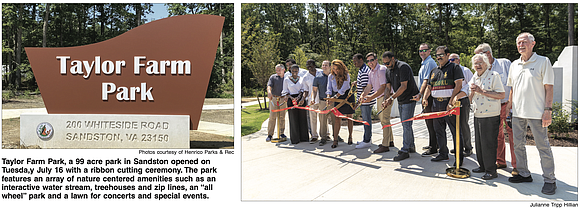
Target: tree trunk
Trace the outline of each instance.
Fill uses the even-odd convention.
[[[13,84],[13,75],[10,73],[14,71],[13,57],[13,53],[7,53],[7,62],[8,64],[7,75],[3,76],[5,77],[6,84],[9,86]],[[7,37],[12,40],[7,41],[8,43],[8,47],[11,48],[13,47],[12,30],[13,32],[12,28],[9,28],[7,31],[8,34]]]
[[[268,107],[268,103],[267,105],[268,101],[267,103],[266,100],[267,94],[268,93],[264,92],[263,93],[267,93],[265,95],[263,94],[264,104],[264,109],[269,109]]]
[[[547,35],[545,43],[546,43],[546,50],[550,53],[552,52],[552,48],[551,44],[552,42],[550,36],[551,31],[550,26],[550,18],[551,8],[550,4],[544,4],[544,10],[545,8],[544,14],[545,22],[544,29],[548,30],[547,31],[546,34]]]
[[[442,21],[443,23],[442,14],[442,3],[440,3],[438,4],[439,8],[439,21],[438,19],[439,26],[438,31],[439,37],[442,33],[442,26],[443,28]]]
[[[449,35],[449,31],[452,30],[451,19],[451,11],[450,4],[446,4],[446,16],[445,21],[445,42],[448,47],[452,44],[451,43]]]
[[[259,105],[261,111],[263,109],[259,98],[259,93],[256,93],[256,95]]]
[[[325,7],[325,17],[326,33],[326,41],[327,49],[330,49],[330,41],[329,43],[330,38],[329,31],[328,14],[328,3],[324,3]],[[330,50],[329,50],[325,52],[327,53],[325,54],[330,54]]]
[[[574,39],[574,14],[575,12],[573,3],[569,3],[568,6],[568,44],[569,46],[576,45],[578,45],[577,44]]]
[[[497,3],[497,22],[498,26],[497,33],[497,40],[498,38],[497,46],[495,46],[496,50],[497,50],[496,57],[501,57],[501,15],[500,8],[501,8],[499,3]]]
[[[104,34],[104,30],[106,25],[106,21],[105,13],[104,4],[100,4],[99,10],[100,14],[100,20],[101,26],[100,30],[100,35],[102,39],[105,39]]]
[[[42,47],[45,48],[46,46],[46,35],[48,24],[48,19],[50,11],[50,3],[46,3],[46,11],[44,13],[44,24],[42,24]]]
[[[135,4],[136,16],[136,25],[139,26],[141,25],[141,18],[143,11],[142,11],[143,9],[140,3],[136,3],[138,4]]]
[[[19,67],[21,63],[22,43],[22,29],[25,16],[23,10],[24,4],[19,4],[18,19],[17,29],[16,44],[15,57],[16,55],[15,63],[16,61],[16,70],[14,71],[15,75],[15,86],[18,90],[21,86],[21,76],[20,67]]]

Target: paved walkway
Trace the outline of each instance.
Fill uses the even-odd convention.
[[[481,179],[482,173],[472,173],[471,177],[464,179],[453,178],[446,175],[445,170],[454,164],[454,157],[447,162],[430,162],[431,157],[421,157],[421,147],[428,145],[424,121],[414,122],[417,152],[411,154],[410,158],[397,162],[392,160],[402,145],[402,131],[400,125],[394,127],[395,145],[388,153],[372,154],[382,140],[380,124],[373,124],[372,145],[370,149],[355,149],[353,144],[340,143],[338,148],[332,150],[330,142],[323,146],[303,142],[298,144],[265,142],[267,127],[267,120],[263,123],[261,131],[242,137],[242,200],[291,200],[314,201],[359,200],[420,201],[458,200],[485,201],[578,201],[578,156],[576,147],[552,147],[555,160],[557,183],[557,191],[555,195],[545,195],[541,193],[543,181],[538,152],[534,146],[527,146],[528,165],[534,179],[533,183],[514,184],[507,181],[512,167],[498,170],[499,177],[488,181]],[[464,159],[464,167],[470,170],[478,167],[475,153]],[[362,140],[362,126],[355,126],[353,136],[354,142]],[[342,138],[348,138],[348,132],[344,126],[340,133]],[[510,154],[507,150],[506,157],[509,165]],[[448,147],[452,146],[453,142],[449,138]],[[286,135],[289,135],[289,127],[287,123]],[[390,121],[397,122],[398,118]]]

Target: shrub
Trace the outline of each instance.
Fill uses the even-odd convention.
[[[555,102],[552,107],[553,108],[552,115],[552,122],[550,126],[548,126],[548,131],[551,133],[566,133],[570,131],[570,125],[568,121],[569,121],[570,117],[570,113],[565,110],[562,108],[562,104],[558,102]]]

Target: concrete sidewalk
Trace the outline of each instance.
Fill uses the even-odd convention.
[[[482,201],[578,201],[578,159],[576,147],[552,147],[556,168],[557,190],[555,195],[546,195],[541,193],[543,182],[539,156],[535,146],[527,146],[528,165],[534,179],[532,183],[515,184],[508,182],[511,170],[509,150],[506,154],[508,168],[498,170],[499,177],[488,181],[481,179],[482,173],[471,173],[471,178],[459,179],[447,176],[445,171],[448,167],[453,166],[455,155],[450,155],[449,162],[430,162],[431,157],[421,157],[421,147],[428,145],[428,139],[419,137],[414,140],[418,152],[411,154],[410,158],[400,161],[391,160],[402,145],[402,135],[395,135],[395,147],[388,152],[379,154],[371,154],[382,141],[382,135],[373,131],[372,144],[371,149],[355,149],[355,145],[340,144],[333,150],[330,142],[323,146],[302,142],[298,144],[265,142],[267,127],[267,119],[259,132],[242,137],[242,200],[291,200],[314,201],[359,200],[385,200],[394,201],[409,200],[438,201],[442,200],[457,201],[461,200]],[[472,170],[478,166],[475,154],[465,158],[463,167]],[[362,140],[363,131],[353,131],[353,142]],[[341,138],[348,139],[348,132],[344,127],[340,132]],[[287,123],[285,135],[289,136],[289,128]],[[453,143],[449,140],[448,147],[452,148]]]

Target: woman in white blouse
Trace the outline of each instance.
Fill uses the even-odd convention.
[[[287,76],[284,80],[283,85],[283,89],[281,95],[287,99],[288,107],[293,107],[295,102],[299,106],[305,107],[305,99],[308,95],[308,89],[305,83],[304,85],[302,77],[298,76],[299,69],[298,65],[295,64],[290,67],[291,76]],[[306,116],[306,110],[300,109],[289,109],[288,113],[290,129],[290,139],[292,144],[296,144],[300,142],[309,142],[308,133],[308,128]]]
[[[468,84],[470,87],[469,98],[472,103],[471,105],[474,111],[475,140],[477,156],[479,167],[472,170],[475,174],[485,172],[481,179],[488,180],[498,177],[496,163],[497,145],[498,147],[497,137],[499,130],[500,121],[501,101],[505,94],[500,75],[497,72],[489,70],[490,64],[486,55],[481,54],[477,54],[472,57],[472,64],[476,72]]]
[[[340,60],[336,59],[331,62],[331,73],[328,78],[327,91],[326,90],[327,98],[332,98],[330,97],[341,99],[347,99],[348,102],[352,103],[356,102],[355,101],[354,95],[348,96],[350,89],[350,78],[348,70],[345,64]],[[336,148],[338,145],[338,136],[340,129],[341,123],[341,118],[335,117],[333,128],[333,133],[334,141],[330,148]],[[350,105],[345,104],[338,108],[338,111],[344,115],[351,118],[353,117],[354,109],[352,109]],[[349,130],[348,145],[352,144],[353,121],[348,119],[348,132]],[[334,106],[336,106],[340,103],[334,101]],[[329,105],[333,102],[327,101],[327,105]]]

